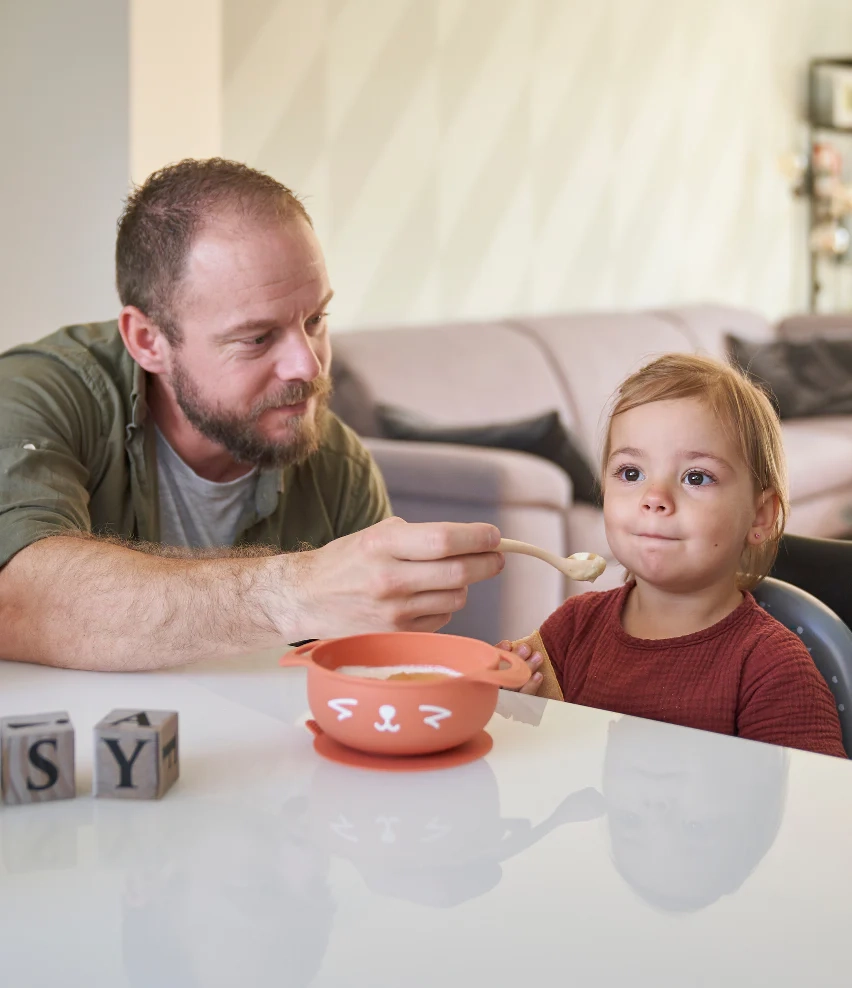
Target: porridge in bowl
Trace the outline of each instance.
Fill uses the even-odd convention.
[[[415,682],[435,682],[446,678],[457,677],[462,674],[457,671],[446,667],[434,665],[412,664],[408,665],[384,666],[339,666],[335,671],[342,674],[365,679],[375,679],[392,681]]]

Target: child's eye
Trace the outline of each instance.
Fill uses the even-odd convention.
[[[683,480],[686,485],[695,487],[702,486],[706,486],[715,482],[715,479],[709,474],[701,470],[689,470],[684,476]]]
[[[629,467],[622,467],[616,472],[616,476],[629,483],[635,483],[645,478],[639,468],[627,466]]]

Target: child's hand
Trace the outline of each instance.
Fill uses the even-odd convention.
[[[543,678],[539,670],[544,659],[539,651],[531,652],[530,646],[524,642],[518,643],[516,648],[512,642],[504,640],[495,647],[505,651],[513,652],[525,660],[532,674],[527,683],[517,691],[524,694],[536,694],[541,686]]]

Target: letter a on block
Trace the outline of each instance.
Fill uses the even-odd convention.
[[[119,709],[113,711],[97,724],[94,731],[95,747],[95,763],[94,794],[99,797],[149,799],[161,798],[179,776],[178,747],[178,719],[175,711]]]
[[[0,787],[4,803],[17,804],[72,798],[76,795],[75,773],[74,730],[66,711],[45,714],[3,718],[0,722],[0,741],[2,769],[0,773]]]

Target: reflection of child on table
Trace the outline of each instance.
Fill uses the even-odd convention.
[[[787,480],[779,423],[768,398],[738,372],[716,360],[692,355],[672,354],[656,360],[626,380],[617,393],[606,436],[602,464],[604,521],[611,550],[628,572],[629,581],[619,589],[572,596],[529,637],[501,645],[527,658],[534,674],[525,691],[580,704],[845,758],[834,700],[800,639],[761,609],[750,592],[771,569],[787,515]]]
[[[737,890],[772,846],[783,817],[789,754],[781,748],[758,744],[741,744],[698,731],[686,732],[628,717],[610,723],[603,775],[603,787],[613,859],[618,872],[643,899],[665,910],[688,911],[700,909]]]

